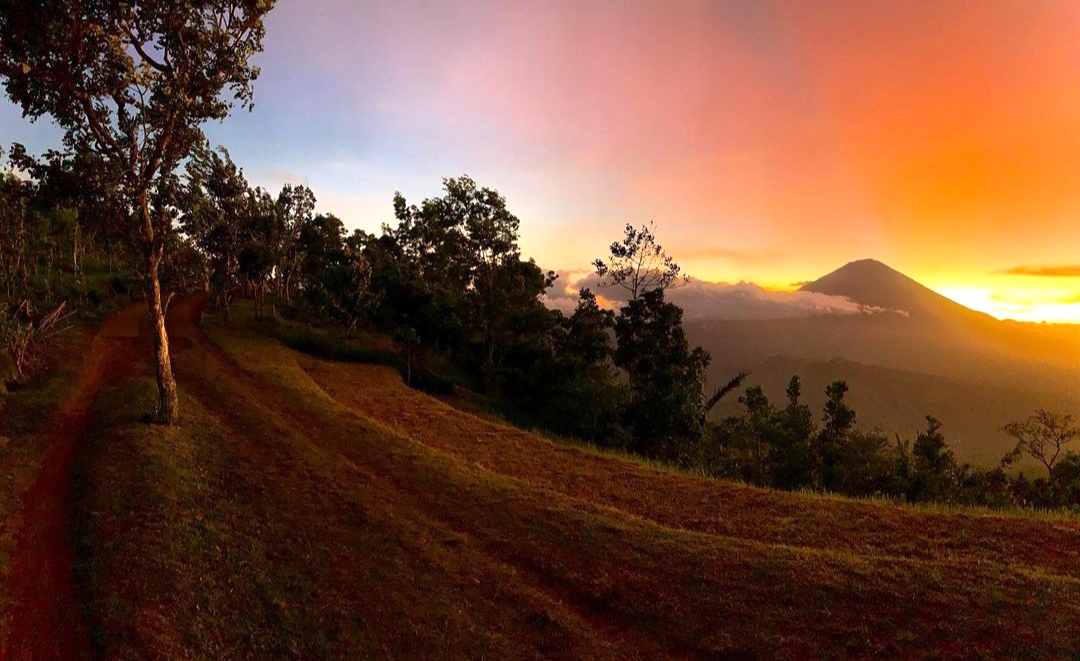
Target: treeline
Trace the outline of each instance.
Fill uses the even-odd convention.
[[[707,354],[690,349],[681,328],[681,310],[663,300],[663,291],[678,277],[677,265],[650,262],[640,275],[656,271],[651,288],[630,282],[618,264],[659,248],[651,232],[628,229],[609,274],[612,283],[639,289],[619,315],[604,309],[590,291],[582,291],[576,311],[569,315],[545,307],[542,298],[557,278],[520,254],[519,223],[500,194],[465,177],[444,180],[444,195],[411,205],[400,193],[394,197],[395,225],[384,226],[381,233],[347,232],[340,218],[315,212],[315,196],[307,187],[286,185],[277,196],[251,186],[225,150],[200,149],[189,160],[172,196],[180,236],[194,248],[203,285],[210,293],[212,307],[226,317],[237,294],[253,299],[257,317],[277,310],[309,320],[338,322],[348,334],[363,330],[389,336],[401,349],[406,379],[448,385],[446,377],[432,371],[432,362],[453,366],[453,376],[520,421],[606,445],[626,447],[651,455],[677,457],[683,442],[701,437],[708,403],[701,398]]]
[[[1080,429],[1070,416],[1040,410],[1024,421],[1008,424],[1004,430],[1016,441],[1016,447],[995,466],[978,466],[959,461],[950,449],[940,421],[927,415],[927,427],[912,439],[890,438],[879,430],[861,430],[856,423],[856,412],[844,402],[848,387],[842,380],[826,387],[826,401],[818,424],[814,412],[801,401],[801,381],[794,375],[786,391],[786,401],[778,405],[770,401],[759,386],[748,388],[739,400],[746,412],[711,427],[695,461],[696,467],[712,476],[731,478],[777,489],[825,491],[859,497],[881,497],[907,501],[995,507],[1013,506],[1047,508],[1080,506],[1080,455],[1065,447],[1080,438]],[[1022,458],[1045,473],[1032,479],[1016,467]]]
[[[604,288],[617,288],[626,302],[612,311],[594,291],[582,290],[570,314],[547,308],[543,299],[557,278],[520,254],[520,222],[499,193],[465,177],[444,180],[443,195],[412,204],[399,193],[393,199],[395,222],[374,233],[348,230],[337,216],[316,212],[316,197],[306,186],[285,185],[276,195],[250,184],[225,149],[195,148],[181,174],[159,190],[154,203],[175,219],[160,268],[167,292],[204,291],[227,322],[236,297],[252,300],[257,318],[281,315],[340,326],[345,336],[363,333],[390,338],[398,348],[404,378],[421,387],[474,390],[514,422],[612,448],[618,448],[698,472],[774,488],[970,505],[1060,507],[1080,504],[1080,457],[1064,447],[1080,435],[1071,418],[1043,411],[1008,428],[1018,445],[997,467],[980,467],[957,461],[936,419],[913,439],[889,438],[879,431],[859,429],[854,411],[845,403],[846,383],[831,383],[820,416],[803,404],[799,378],[792,377],[785,402],[773,404],[758,387],[747,388],[740,398],[743,414],[712,423],[707,415],[722,397],[738,391],[745,373],[711,394],[705,389],[709,353],[689,345],[682,324],[682,310],[666,300],[667,291],[687,282],[679,267],[658,242],[652,227],[629,227],[594,266]],[[5,175],[0,192],[0,278],[6,307],[0,337],[12,338],[11,328],[45,328],[46,316],[61,305],[92,306],[104,287],[113,293],[137,292],[139,250],[124,230],[133,224],[115,189],[90,157],[51,152],[37,160],[15,145],[10,163],[26,176]],[[1031,480],[1014,468],[1021,455],[1041,464],[1046,474]]]
[[[702,436],[708,403],[702,396],[707,353],[690,349],[682,330],[680,309],[664,301],[663,290],[677,278],[678,267],[670,263],[653,288],[640,290],[618,315],[603,308],[592,291],[581,292],[577,308],[569,315],[547,308],[542,299],[557,277],[521,256],[518,218],[509,211],[502,195],[465,177],[444,180],[444,195],[411,205],[400,193],[393,198],[396,224],[384,226],[380,233],[348,232],[335,216],[314,213],[315,197],[306,187],[286,186],[276,198],[249,184],[225,151],[202,151],[188,163],[183,185],[178,188],[179,227],[203,259],[213,306],[227,316],[233,297],[242,292],[254,299],[257,316],[263,316],[265,294],[286,312],[308,319],[338,321],[348,334],[361,330],[386,335],[401,347],[405,377],[430,386],[450,386],[446,375],[433,372],[432,363],[451,366],[453,377],[484,396],[517,421],[606,445],[629,448],[652,456],[678,457],[683,445]],[[609,275],[614,285],[625,281],[617,263],[659,249],[651,232],[628,229]]]

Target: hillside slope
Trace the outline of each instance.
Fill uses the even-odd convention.
[[[461,412],[404,386],[396,373],[383,367],[326,362],[293,352],[243,326],[199,328],[197,304],[177,304],[170,318],[185,421],[177,428],[148,427],[139,420],[151,402],[150,376],[139,363],[106,385],[81,446],[76,494],[77,553],[74,571],[96,656],[108,658],[913,658],[1053,658],[1080,651],[1080,528],[1075,520],[923,512],[880,504],[772,492],[684,475],[554,442]],[[6,616],[16,620],[34,612],[16,602]]]

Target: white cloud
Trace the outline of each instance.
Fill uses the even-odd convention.
[[[689,284],[669,291],[669,300],[683,308],[686,320],[738,320],[798,318],[816,316],[871,314],[887,312],[884,308],[861,305],[845,297],[802,291],[771,291],[749,282],[717,283],[692,280]],[[614,287],[599,287],[596,274],[581,276],[581,272],[564,272],[545,299],[549,307],[569,312],[575,308],[579,289],[587,287],[599,295],[609,307],[616,307],[625,299],[624,292]]]

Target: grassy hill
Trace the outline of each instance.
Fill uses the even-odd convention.
[[[1080,647],[1080,523],[1068,518],[961,511],[939,512],[810,495],[781,493],[696,477],[541,437],[466,413],[404,386],[397,373],[386,367],[325,361],[289,350],[248,321],[200,326],[195,304],[176,304],[170,319],[185,420],[178,428],[146,426],[151,377],[134,346],[146,341],[132,316],[87,354],[101,353],[113,368],[80,397],[91,403],[86,431],[78,435],[73,530],[75,614],[85,613],[85,635],[70,642],[72,653],[115,658],[728,658],[1070,658]],[[18,624],[64,593],[34,590],[16,560],[3,571],[13,599],[4,613],[6,658],[33,658],[68,621],[21,631]],[[19,535],[17,560],[36,540]],[[18,523],[10,510],[0,520]]]

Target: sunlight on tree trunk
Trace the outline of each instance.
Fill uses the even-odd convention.
[[[168,425],[176,424],[179,417],[177,387],[172,370],[168,338],[165,321],[165,306],[163,302],[159,274],[159,269],[162,253],[159,241],[155,240],[154,224],[150,209],[148,196],[144,193],[140,197],[139,202],[142,211],[143,223],[142,231],[146,254],[147,288],[147,297],[153,329],[155,369],[159,401],[157,418],[160,423]]]
[[[177,387],[172,370],[168,338],[165,323],[165,308],[162,299],[157,263],[150,266],[150,277],[148,297],[150,315],[154,326],[153,338],[156,373],[159,400],[158,419],[162,424],[173,425],[178,421],[179,413]]]

